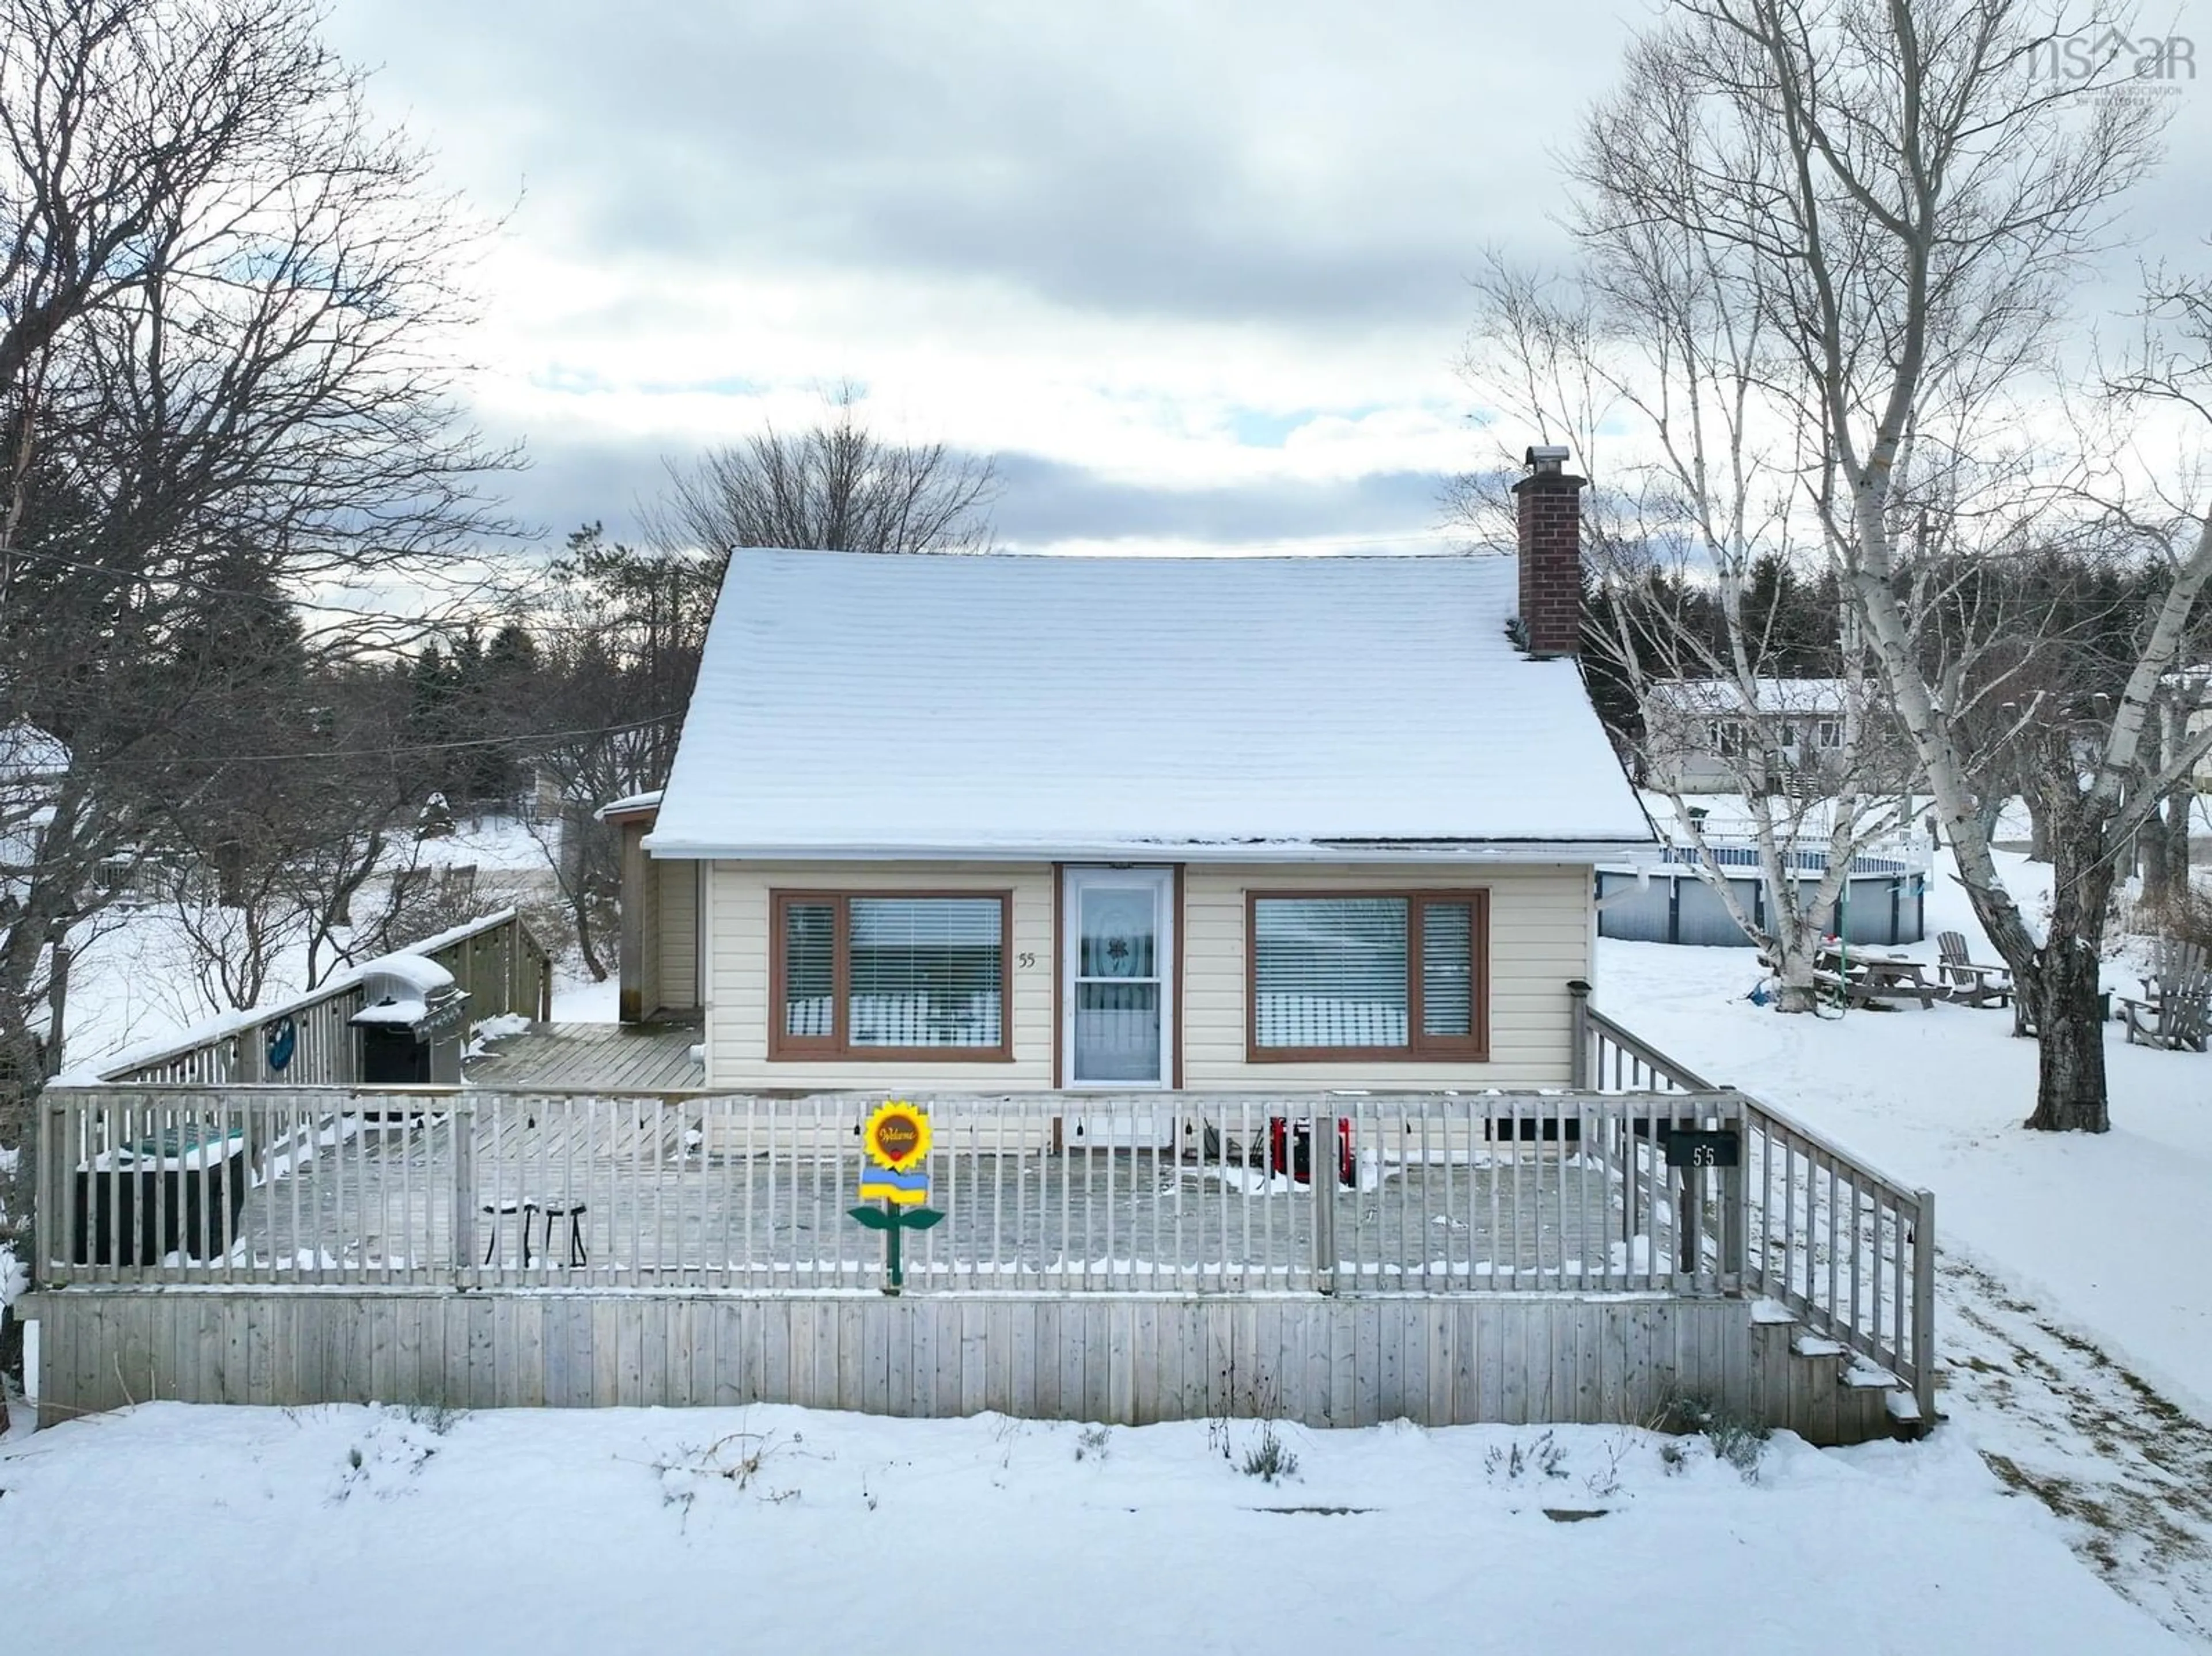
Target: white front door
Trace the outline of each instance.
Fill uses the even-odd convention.
[[[1166,868],[1072,868],[1066,870],[1062,904],[1062,1076],[1069,1087],[1164,1088],[1170,1084],[1175,1032],[1171,989],[1174,980],[1173,870]]]

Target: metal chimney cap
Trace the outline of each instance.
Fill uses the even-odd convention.
[[[1540,445],[1529,446],[1525,452],[1524,464],[1539,474],[1554,474],[1561,472],[1569,456],[1569,450],[1565,445]]]

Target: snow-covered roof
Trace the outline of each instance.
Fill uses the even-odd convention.
[[[1510,854],[1514,845],[1651,843],[1651,828],[1607,740],[1572,660],[1530,660],[1505,635],[1518,596],[1512,560],[1446,556],[1216,557],[911,556],[744,549],[732,555],[649,850],[665,857],[963,855],[1297,857],[1354,846],[1380,854]]]
[[[594,814],[597,818],[603,821],[623,816],[635,815],[655,810],[661,801],[662,791],[656,789],[632,794],[611,801],[598,807]]]
[[[1851,701],[1849,681],[1835,678],[1762,677],[1753,680],[1751,706],[1759,713],[1818,713],[1841,712]],[[1741,687],[1732,679],[1708,678],[1653,683],[1645,690],[1646,705],[1668,706],[1705,715],[1745,712],[1747,699]]]

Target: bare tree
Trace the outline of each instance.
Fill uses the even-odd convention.
[[[535,609],[539,618],[527,704],[505,709],[509,728],[525,736],[514,750],[558,802],[550,819],[526,811],[524,823],[546,855],[586,968],[597,980],[613,969],[620,878],[618,834],[596,815],[603,804],[660,786],[667,775],[696,676],[724,558],[689,550],[644,550],[605,541],[596,523],[571,533]]]
[[[669,494],[647,516],[654,540],[666,550],[696,549],[716,555],[712,573],[719,578],[721,558],[734,546],[837,549],[875,553],[981,551],[990,545],[989,507],[999,489],[992,461],[958,453],[940,444],[914,446],[885,443],[863,424],[858,392],[848,385],[836,391],[823,419],[802,433],[786,433],[771,427],[738,444],[711,451],[690,464],[669,463]]]
[[[547,858],[568,916],[583,963],[595,981],[604,981],[617,962],[611,950],[617,943],[621,877],[619,834],[597,815],[600,807],[647,790],[665,778],[665,767],[654,767],[654,755],[673,735],[672,721],[651,721],[623,730],[536,744],[534,759],[552,785],[559,803],[551,818],[526,817],[525,826]]]
[[[2014,972],[2040,1049],[2034,1128],[2103,1131],[2109,1117],[2097,987],[2100,940],[2122,849],[2204,744],[2188,741],[2148,774],[2143,738],[2155,687],[2172,668],[2212,566],[2212,524],[2185,506],[2141,521],[2136,555],[2164,585],[2109,708],[2040,697],[2020,706],[2014,732],[2033,737],[2053,816],[2054,897],[2047,929],[2025,917],[1992,857],[1974,779],[1984,769],[1971,724],[1984,702],[2008,698],[2005,674],[1975,670],[1990,634],[1952,635],[1941,625],[1957,575],[2075,525],[2062,503],[2087,497],[2083,458],[2037,440],[2066,387],[2051,373],[2059,327],[2088,261],[2108,246],[2117,203],[2154,161],[2166,104],[2128,85],[2141,66],[2118,31],[2133,20],[2004,0],[1684,0],[1631,48],[1622,85],[1590,118],[1573,159],[1583,236],[1624,247],[1656,224],[1683,238],[1716,270],[1728,312],[1764,332],[1758,416],[1796,448],[1796,507],[1820,530],[1864,625],[1869,664],[1887,685],[1929,785],[1979,919]],[[2129,388],[2136,396],[2179,396],[2206,364],[2169,349]],[[2120,43],[2091,67],[2063,48],[2078,23],[2085,38]],[[2197,290],[2172,287],[2160,303],[2186,333]]]
[[[453,416],[451,337],[469,313],[452,273],[474,234],[453,203],[433,191],[425,155],[365,117],[358,76],[322,47],[313,0],[0,0],[0,723],[23,719],[52,733],[69,754],[0,905],[0,1058],[19,1090],[0,1110],[0,1141],[20,1149],[4,1240],[27,1224],[36,1175],[23,1097],[58,1059],[35,1033],[55,988],[57,951],[103,899],[91,873],[145,841],[158,813],[216,798],[324,745],[313,728],[280,728],[271,745],[214,753],[199,722],[211,699],[234,696],[241,643],[206,623],[210,603],[234,591],[239,569],[317,618],[309,645],[361,644],[379,629],[343,585],[417,570],[497,531],[476,493],[492,455]]]
[[[1622,238],[1585,237],[1586,258],[1571,281],[1551,281],[1493,258],[1474,280],[1478,312],[1460,368],[1498,428],[1569,442],[1593,475],[1585,509],[1585,554],[1600,583],[1584,655],[1625,688],[1638,707],[1638,768],[1644,785],[1667,799],[1676,839],[1730,914],[1775,968],[1783,1011],[1813,1010],[1823,931],[1858,853],[1911,824],[1911,770],[1881,738],[1858,656],[1838,646],[1837,610],[1815,640],[1790,637],[1802,607],[1778,601],[1796,570],[1820,567],[1822,549],[1789,507],[1795,453],[1756,420],[1765,345],[1759,322],[1732,312],[1720,277],[1692,240],[1665,226],[1643,224]],[[1709,819],[1710,801],[1669,760],[1693,725],[1729,734],[1710,744],[1741,806]],[[1458,479],[1449,502],[1455,516],[1478,534],[1495,537],[1510,517],[1500,464]],[[1809,664],[1828,682],[1836,704],[1826,719],[1790,686]],[[1762,902],[1745,903],[1725,852],[1753,851]]]

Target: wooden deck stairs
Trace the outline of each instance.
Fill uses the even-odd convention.
[[[1771,1376],[1770,1386],[1787,1388],[1790,1396],[1769,1396],[1768,1406],[1793,1408],[1797,1418],[1819,1418],[1833,1410],[1839,1429],[1860,1429],[1842,1441],[1881,1435],[1879,1427],[1886,1418],[1888,1434],[1901,1441],[1923,1438],[1933,1424],[1923,1417],[1911,1386],[1838,1341],[1812,1332],[1790,1308],[1772,1299],[1761,1299],[1752,1306],[1751,1331],[1759,1369]],[[1783,1362],[1777,1347],[1785,1344],[1791,1362]]]

